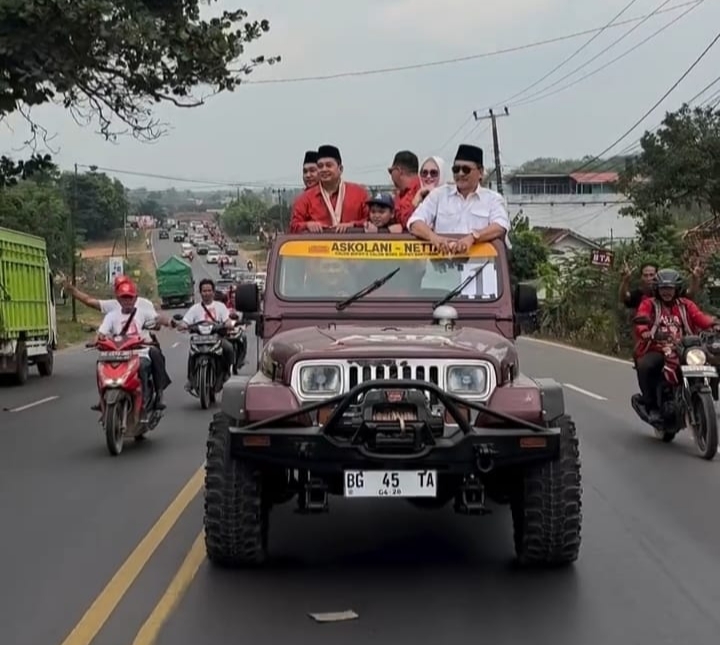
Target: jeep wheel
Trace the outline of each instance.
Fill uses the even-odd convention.
[[[569,416],[563,416],[558,423],[561,429],[559,459],[526,470],[518,491],[511,500],[515,548],[518,561],[523,565],[560,565],[574,562],[578,558],[581,541],[581,498],[582,494],[579,449],[575,426]]]
[[[210,424],[206,463],[204,521],[206,549],[208,560],[214,564],[225,567],[236,567],[263,564],[267,557],[270,505],[264,494],[262,470],[254,464],[233,458],[231,454],[231,440],[228,417],[218,412]]]

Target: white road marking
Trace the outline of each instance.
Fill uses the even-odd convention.
[[[10,412],[16,413],[17,412],[21,412],[38,406],[58,399],[60,397],[56,395],[57,396],[50,396],[28,404],[7,410]]]
[[[607,401],[607,398],[569,383],[563,383],[563,386],[569,389],[582,394],[591,398],[602,401]]]
[[[180,344],[180,342],[178,341],[171,345],[171,348],[175,348],[179,346]]]
[[[521,336],[520,338],[524,341],[553,347],[577,353],[596,358],[602,359],[606,361],[613,362],[625,365],[632,365],[632,361],[602,354],[588,350],[571,346],[563,343],[534,338],[532,337]]]

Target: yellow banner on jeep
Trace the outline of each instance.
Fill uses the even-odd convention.
[[[395,241],[372,239],[359,241],[349,240],[337,241],[307,240],[293,240],[284,243],[279,252],[282,257],[352,259],[361,259],[380,260],[387,259],[410,260],[437,259],[451,256],[433,251],[431,243],[419,241]],[[490,258],[498,256],[494,245],[487,243],[474,245],[470,250],[456,256],[461,257],[469,257]]]

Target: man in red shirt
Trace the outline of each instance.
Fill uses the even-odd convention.
[[[318,165],[317,167],[318,156],[316,151],[306,151],[303,163],[302,172],[303,183],[304,183],[306,190],[318,184]]]
[[[323,145],[318,148],[318,168],[319,182],[316,186],[306,189],[297,199],[293,205],[290,226],[290,233],[307,232],[316,233],[331,227],[338,232],[345,232],[350,229],[363,226],[368,217],[368,207],[366,203],[369,198],[368,190],[358,184],[347,182],[342,179],[343,168],[341,155],[337,147],[330,145]]]
[[[662,343],[654,340],[653,335],[659,330],[668,333],[671,341],[678,342],[684,335],[693,335],[702,330],[708,330],[717,324],[715,319],[701,311],[695,303],[688,299],[680,296],[683,285],[683,280],[679,273],[672,269],[662,269],[656,273],[653,285],[653,295],[642,300],[637,310],[636,318],[646,320],[635,325],[636,344],[634,354],[639,384],[646,409],[651,420],[659,420],[660,415],[656,393],[664,368],[675,369],[673,365],[667,365]]]
[[[395,220],[405,228],[408,220],[415,209],[413,201],[421,186],[419,174],[419,159],[413,152],[405,150],[397,152],[388,171],[396,189],[395,204]]]

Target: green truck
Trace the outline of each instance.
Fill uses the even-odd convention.
[[[0,376],[10,376],[15,383],[21,385],[27,381],[30,365],[36,365],[41,376],[49,376],[53,373],[54,353],[57,347],[57,326],[53,280],[48,261],[45,239],[21,232],[0,227]]]
[[[194,302],[194,288],[193,271],[191,265],[174,255],[156,268],[156,276],[158,292],[161,302],[161,309],[186,306],[190,307]]]

